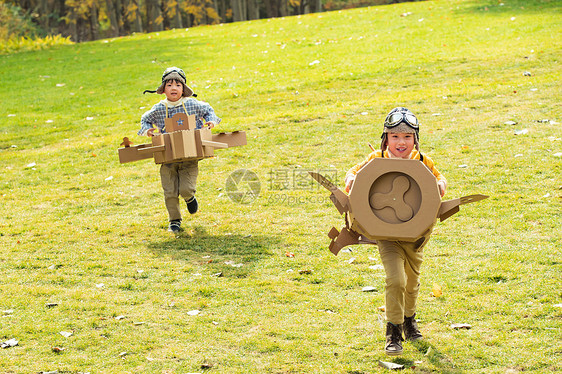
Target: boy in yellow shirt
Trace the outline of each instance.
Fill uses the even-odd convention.
[[[423,257],[423,248],[427,241],[422,243],[413,242],[376,240],[386,275],[385,298],[387,323],[386,331],[385,354],[392,356],[401,355],[403,351],[402,345],[403,333],[406,340],[414,341],[422,339],[422,335],[419,330],[415,319],[416,313],[416,305],[419,289],[419,283],[420,269]],[[424,163],[437,179],[440,195],[444,196],[447,185],[445,177],[437,170],[433,161],[430,157],[420,152],[419,145],[419,124],[415,115],[407,109],[402,107],[396,107],[388,114],[385,121],[381,144],[381,149],[371,153],[366,160],[352,167],[347,173],[345,179],[346,191],[350,190],[358,171],[370,161],[375,158],[398,158],[419,160]]]

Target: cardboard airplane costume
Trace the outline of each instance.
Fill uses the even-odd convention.
[[[196,122],[195,115],[188,116],[184,113],[176,113],[173,117],[165,119],[165,126],[166,132],[162,134],[153,136],[151,144],[143,144],[132,146],[128,138],[124,138],[122,143],[123,147],[118,149],[120,163],[126,163],[154,157],[155,164],[164,164],[182,161],[201,159],[214,156],[214,148],[220,149],[246,145],[246,135],[244,131],[238,131],[227,133],[212,134],[209,128],[196,129]]]
[[[346,194],[319,173],[309,172],[315,180],[331,192],[330,198],[340,213],[345,214],[346,224],[340,231],[333,227],[327,235],[332,239],[329,249],[335,255],[346,246],[356,244],[376,244],[376,240],[387,240],[417,242],[421,245],[429,239],[433,227],[438,219],[443,221],[459,211],[459,206],[484,199],[489,196],[479,194],[466,196],[451,200],[441,201],[436,179],[426,166],[418,160],[375,158],[365,165],[357,174],[349,195]]]

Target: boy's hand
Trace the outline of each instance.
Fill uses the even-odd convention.
[[[445,193],[446,189],[446,182],[442,181],[438,181],[439,192],[441,197],[443,197]]]
[[[148,129],[146,133],[147,136],[149,137],[153,137],[154,135],[155,128],[150,128],[152,129]]]
[[[216,123],[212,121],[207,121],[205,125],[210,129],[214,128],[216,125]]]
[[[352,186],[355,179],[355,175],[347,175],[345,179],[345,191],[348,192],[349,192]]]

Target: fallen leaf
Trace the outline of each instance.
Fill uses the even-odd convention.
[[[187,314],[187,315],[194,316],[195,316],[201,313],[199,310],[190,310],[192,311],[188,311]]]
[[[383,265],[377,264],[378,265],[373,265],[369,267],[369,269],[376,270],[380,270],[384,269],[384,266]]]
[[[26,168],[32,168],[36,166],[36,163],[34,162],[28,164],[27,163]]]
[[[57,304],[59,303],[52,302],[51,303],[47,303],[44,305],[48,308],[51,308],[59,305]]]
[[[18,345],[19,341],[14,338],[3,342],[0,345],[0,347],[4,349],[7,348],[13,347]]]
[[[119,353],[118,357],[122,357],[122,358],[126,356],[128,353],[129,352],[123,352]]]
[[[351,258],[347,261],[350,265],[351,264],[357,259],[354,257],[353,257]]]
[[[202,364],[201,365],[201,369],[207,370],[213,368],[214,366],[214,364],[206,362]]]
[[[241,267],[244,265],[241,263],[237,264],[233,261],[228,261],[224,262],[224,264],[229,265],[233,267]]]
[[[121,320],[127,318],[123,315],[118,315],[120,316],[116,316],[115,319],[117,320]]]
[[[377,309],[383,312],[387,311],[386,310],[386,309],[385,305],[381,305],[383,306],[379,306]]]
[[[440,285],[436,283],[433,284],[432,295],[435,297],[441,297],[443,293]]]
[[[219,272],[211,275],[214,277],[222,277],[223,275],[223,273],[221,272]]]
[[[294,253],[290,252],[286,252],[285,255],[287,257],[291,258],[295,257]]]
[[[61,335],[67,338],[73,335],[73,332],[61,331],[60,334]]]
[[[7,310],[3,310],[2,313],[4,315],[9,315],[13,314],[14,311],[11,309]]]
[[[554,157],[562,157],[562,152],[558,152],[558,153],[553,154]]]
[[[470,324],[462,323],[452,323],[450,327],[457,330],[460,329],[471,329],[472,326]]]
[[[312,270],[308,269],[303,269],[298,271],[300,275],[301,274],[312,274]]]
[[[404,369],[404,365],[398,364],[391,362],[387,362],[381,361],[379,360],[378,362],[381,367],[391,370],[402,370]]]
[[[457,167],[461,168],[468,168],[468,165],[466,164],[462,164]]]
[[[504,125],[515,125],[518,123],[515,121],[509,120],[511,121],[508,121],[504,122]]]
[[[58,353],[59,353],[65,350],[65,348],[54,346],[56,347],[53,347],[51,348],[53,352]]]
[[[362,288],[362,292],[374,292],[378,290],[375,287],[371,286],[366,286]]]
[[[516,135],[524,135],[528,133],[528,129],[520,129],[522,130],[517,130],[513,133]]]

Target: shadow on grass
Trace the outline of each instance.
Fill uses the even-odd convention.
[[[203,226],[195,226],[191,233],[183,231],[175,236],[171,236],[169,240],[150,243],[147,247],[158,256],[169,257],[175,260],[185,261],[194,265],[205,265],[211,272],[233,277],[245,277],[257,261],[272,256],[274,247],[279,246],[281,240],[273,236],[249,235],[210,235]]]
[[[435,368],[420,367],[412,360],[406,359],[402,357],[398,357],[391,360],[386,356],[380,360],[382,361],[391,362],[396,364],[403,365],[405,369],[414,369],[416,373],[432,373],[436,371],[440,373],[451,374],[461,374],[465,372],[456,366],[450,359],[443,354],[433,345],[425,341],[414,342],[408,343],[419,351]]]
[[[456,366],[452,360],[442,353],[435,346],[428,342],[424,340],[420,341],[413,342],[410,344],[414,347],[428,359],[431,364],[433,364],[440,373],[451,374],[457,374],[465,372]]]

